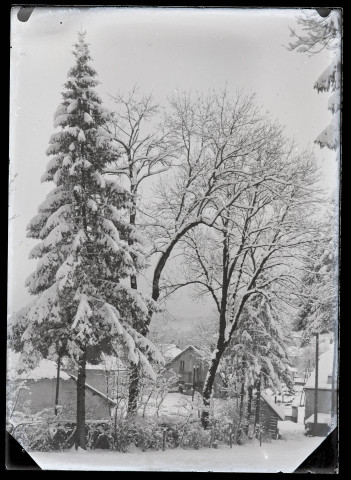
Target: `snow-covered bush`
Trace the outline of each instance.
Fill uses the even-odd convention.
[[[46,408],[32,415],[27,412],[17,412],[11,419],[9,423],[8,430],[11,434],[25,449],[38,451],[62,450],[72,446],[74,442],[75,423],[60,419],[60,414],[55,416],[52,408]]]
[[[106,422],[95,422],[87,424],[87,448],[92,449],[107,449],[112,450],[114,446],[114,442],[112,429],[110,424]]]
[[[189,422],[185,429],[184,435],[182,438],[182,442],[181,444],[182,448],[198,449],[201,447],[207,447],[210,445],[211,437],[211,430],[204,430],[199,419],[195,421]]]
[[[12,417],[20,415],[20,414],[16,409],[19,400],[20,394],[22,390],[28,390],[27,384],[26,380],[18,381],[14,381],[8,379],[6,387],[7,387],[6,392],[6,408],[7,406],[6,420],[8,424],[8,429],[11,428],[12,421]],[[23,412],[29,412],[29,400],[22,405]]]
[[[245,432],[245,427],[247,427],[247,419],[243,417],[240,422],[240,408],[236,399],[230,398],[221,402],[216,411],[214,416],[211,420],[212,441],[215,441],[229,445],[232,444],[243,445],[249,441],[248,435]]]
[[[48,424],[44,423],[34,424],[28,423],[18,424],[18,428],[14,432],[14,436],[19,443],[26,449],[31,450],[45,451],[54,450],[53,445],[53,441]]]
[[[129,417],[120,418],[115,419],[111,425],[111,434],[109,438],[112,438],[112,449],[122,452],[126,452],[133,446],[143,451],[150,450],[159,450],[162,446],[163,433],[161,428],[155,420],[147,418],[135,417],[132,419]]]

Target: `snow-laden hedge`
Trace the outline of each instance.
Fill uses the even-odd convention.
[[[135,450],[144,451],[180,448],[187,449],[195,449],[237,444],[241,445],[249,441],[246,431],[245,422],[240,422],[240,417],[236,403],[233,399],[229,399],[217,409],[215,416],[211,411],[209,428],[205,431],[201,424],[198,408],[190,408],[193,404],[189,403],[189,409],[182,413],[160,416],[155,415],[147,417],[140,416],[130,417],[123,412],[107,420],[87,420],[86,425],[87,449],[105,449],[121,452],[126,452]],[[50,408],[49,412],[43,411],[31,417],[24,415],[11,421],[8,426],[9,430],[25,449],[40,451],[63,450],[74,448],[75,443],[76,425],[74,419],[62,418],[61,412],[56,418]]]
[[[196,449],[218,445],[242,444],[249,441],[242,430],[225,421],[217,420],[209,429],[204,430],[198,418],[177,417],[145,418],[137,417],[133,420],[126,418],[120,418],[115,421],[87,421],[86,427],[87,449],[106,449],[121,452],[126,452],[136,450],[145,451],[180,448],[189,449]],[[41,422],[24,422],[11,429],[14,436],[24,448],[34,451],[45,451],[66,450],[75,446],[75,422],[67,421],[43,421]]]

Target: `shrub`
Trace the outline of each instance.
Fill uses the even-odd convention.
[[[211,417],[210,429],[203,430],[197,410],[188,409],[184,415],[146,417],[138,416],[132,419],[123,414],[105,421],[86,421],[87,449],[107,449],[122,452],[126,452],[132,448],[136,448],[143,451],[152,450],[159,450],[163,448],[163,440],[165,434],[165,448],[170,449],[176,448],[197,449],[204,447],[208,447],[215,442],[221,444],[245,444],[249,439],[239,424],[239,419],[229,400]],[[22,445],[29,449],[43,451],[69,449],[75,444],[75,421],[64,421],[52,415],[38,417],[36,423],[22,425],[16,432],[16,436]]]
[[[59,450],[69,448],[74,445],[74,435],[75,425],[66,423],[66,424],[42,422],[40,423],[30,423],[18,424],[18,427],[14,429],[13,434],[16,439],[24,448],[35,451],[42,451]]]
[[[236,400],[232,398],[228,398],[227,400],[222,402],[218,408],[215,415],[211,419],[211,426],[213,441],[230,445],[230,443],[239,445],[243,445],[249,441],[249,437],[245,432],[245,428],[247,424],[244,418],[240,421],[240,417]]]
[[[211,430],[204,430],[200,422],[196,421],[188,424],[185,428],[184,436],[182,437],[181,446],[187,448],[191,448],[198,449],[201,447],[208,447],[210,443]]]
[[[134,445],[143,451],[150,450],[148,449],[157,450],[162,448],[163,433],[162,429],[155,420],[147,418],[136,417],[133,421],[129,418],[118,418],[116,422],[110,427],[111,435],[113,439],[113,448],[118,451],[126,452],[129,446]]]

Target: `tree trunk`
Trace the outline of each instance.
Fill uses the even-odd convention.
[[[85,421],[86,417],[85,402],[85,391],[86,369],[86,356],[87,358],[86,346],[84,346],[83,351],[78,363],[77,390],[77,419],[76,440],[75,444],[76,448],[81,447],[82,449],[86,449],[86,444]]]
[[[186,226],[183,230],[182,229],[168,246],[166,250],[162,255],[157,264],[154,273],[152,288],[152,298],[156,303],[160,294],[160,290],[159,286],[161,274],[174,247],[177,243],[187,232],[189,230],[200,223],[200,221],[196,221]],[[128,397],[128,415],[134,415],[137,413],[137,402],[139,394],[140,378],[140,373],[138,367],[132,364],[130,366],[131,370]],[[135,325],[136,330],[143,335],[146,336],[148,332],[148,328],[153,315],[153,310],[150,310],[149,313],[147,323],[142,326]],[[136,213],[136,208],[132,207],[130,215],[130,224],[135,225]],[[137,281],[135,277],[131,275],[131,288],[137,289]]]
[[[251,415],[252,405],[253,389],[252,385],[248,387],[248,398],[247,415],[247,419],[246,434],[248,434],[249,430]]]
[[[162,253],[156,265],[153,276],[152,289],[152,298],[156,303],[159,298],[160,294],[160,281],[161,275],[166,264],[173,250],[173,249],[186,233],[194,227],[202,223],[202,221],[198,219],[186,225],[176,233],[173,239],[169,243],[166,248]]]
[[[215,353],[212,357],[203,392],[203,406],[204,406],[201,417],[202,425],[204,429],[207,429],[209,425],[209,413],[210,401],[212,396],[214,383],[220,360],[228,343],[229,339],[225,343],[225,333],[226,323],[227,303],[228,299],[227,297],[229,285],[228,274],[228,251],[227,234],[225,234],[223,242],[223,250],[222,259],[223,263],[222,280],[222,295],[220,307],[219,326],[219,334]],[[225,221],[223,225],[226,225]]]
[[[135,365],[134,363],[130,363],[129,387],[128,396],[128,402],[127,413],[131,416],[135,416],[137,412],[138,405],[139,387],[139,365]],[[136,187],[133,183],[131,186],[132,204],[129,217],[129,224],[135,227],[136,220]],[[135,275],[130,275],[130,284],[132,289],[137,290],[137,279]],[[133,326],[138,332],[142,333],[143,327],[137,324],[137,319],[133,317]],[[129,162],[130,168],[130,178],[133,179],[133,166],[131,161]],[[129,238],[128,243],[129,245],[133,245],[134,241]]]
[[[256,401],[255,420],[254,425],[254,429],[256,432],[256,427],[260,422],[260,405],[261,387],[261,377],[260,375],[257,384]]]
[[[59,396],[60,376],[61,360],[61,359],[60,355],[59,357],[58,355],[57,368],[56,386],[55,399],[55,410],[54,408],[55,416],[59,415],[58,414],[58,410]]]
[[[236,440],[239,445],[239,443],[241,434],[243,430],[242,423],[243,419],[243,415],[244,399],[245,387],[244,380],[242,380],[241,387],[240,398],[239,417],[239,422],[237,432],[237,436]]]
[[[241,425],[243,418],[244,397],[245,391],[245,385],[244,380],[242,380],[241,387],[240,399],[239,416],[239,424]]]
[[[130,365],[129,384],[128,399],[128,403],[127,412],[129,416],[135,416],[137,412],[138,406],[138,398],[140,389],[139,386],[139,381],[140,377],[139,373],[139,366],[131,363]]]
[[[214,357],[212,358],[210,368],[209,368],[203,392],[203,405],[204,407],[201,416],[201,422],[204,429],[207,429],[209,425],[209,411],[211,396],[212,398],[213,387],[220,360],[224,352],[225,348],[224,343],[219,341],[217,345],[216,353]]]

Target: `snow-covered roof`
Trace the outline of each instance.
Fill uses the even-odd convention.
[[[204,360],[208,360],[209,359],[205,357],[207,356],[200,350],[192,345],[189,345],[182,350],[173,358],[166,364],[170,364],[177,359],[183,354],[190,349],[194,351],[194,352],[200,359]]]
[[[160,344],[159,343],[158,348],[161,354],[168,360],[173,359],[183,351],[175,344]]]
[[[305,378],[303,377],[295,377],[294,380],[294,387],[295,389],[299,387],[304,387],[305,383]]]
[[[104,355],[103,359],[100,363],[96,364],[87,363],[86,365],[86,369],[89,370],[100,370],[105,371],[124,370],[127,368],[126,367],[122,361],[118,358],[114,356],[110,355]]]
[[[85,387],[87,388],[98,395],[114,405],[116,405],[117,402],[109,397],[105,394],[91,385],[90,384],[90,383],[85,382]],[[75,381],[77,381],[77,376],[71,373],[69,374],[69,378],[71,378]]]
[[[57,377],[57,366],[56,362],[49,360],[44,359],[40,361],[39,365],[35,368],[31,370],[28,370],[22,361],[21,354],[10,350],[8,353],[7,364],[8,362],[8,375],[11,380],[33,380],[48,379],[52,379]],[[63,380],[69,380],[70,377],[61,369],[60,372],[60,378]]]
[[[328,377],[332,375],[333,369],[333,365],[334,343],[329,349],[320,356],[318,363],[318,389],[331,389],[332,386],[331,383],[328,383]],[[315,389],[315,369],[311,374],[304,387],[308,389]]]
[[[273,397],[269,395],[268,396],[265,392],[261,392],[261,396],[263,399],[278,416],[281,419],[279,420],[284,420],[285,418],[285,413],[284,409],[278,406],[274,401]]]

